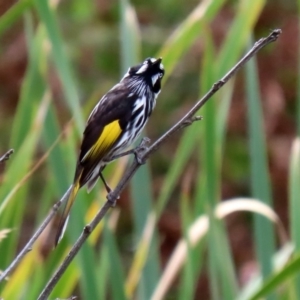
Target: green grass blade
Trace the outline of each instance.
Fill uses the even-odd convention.
[[[175,154],[171,165],[166,175],[160,192],[158,197],[156,206],[155,210],[158,217],[160,216],[167,203],[168,199],[169,199],[186,164],[189,160],[191,156],[197,141],[195,137],[195,131],[196,133],[200,130],[201,122],[197,122],[190,127],[185,129],[181,138]]]
[[[98,286],[95,266],[97,265],[96,256],[94,252],[94,247],[89,243],[85,243],[76,257],[75,260],[77,264],[79,275],[80,273],[80,279],[79,284],[81,288],[82,295],[84,299],[100,299],[98,293]],[[84,223],[85,218],[84,217],[87,210],[88,198],[89,198],[85,190],[84,193],[79,196],[72,210],[72,216],[70,217],[70,221],[68,235],[70,238],[71,244],[74,244],[77,239],[84,228],[85,222]]]
[[[29,131],[35,116],[38,106],[45,91],[46,86],[43,78],[45,73],[44,67],[47,57],[47,52],[43,48],[43,43],[45,40],[45,30],[40,26],[37,30],[35,37],[31,37],[32,26],[30,18],[26,18],[26,32],[29,33],[27,43],[29,51],[29,61],[25,77],[22,84],[20,99],[15,116],[15,120],[19,120],[17,122],[13,122],[11,138],[11,144],[13,148],[18,149],[26,137],[26,135]]]
[[[200,173],[198,181],[201,188],[201,197],[196,198],[196,206],[202,213],[204,212],[210,215],[210,220],[211,226],[208,235],[208,242],[209,252],[208,253],[210,281],[210,288],[212,295],[212,299],[233,299],[237,290],[237,286],[236,279],[234,275],[234,269],[226,234],[224,229],[220,222],[215,219],[211,212],[219,200],[220,180],[220,166],[222,155],[221,148],[225,132],[226,125],[223,123],[223,130],[220,132],[220,123],[226,120],[225,111],[222,119],[218,119],[217,109],[218,107],[216,102],[212,100],[203,109],[204,122],[203,123],[202,138],[199,142],[201,151],[201,161],[203,161],[203,168]],[[215,51],[209,30],[207,30],[205,36],[206,45],[201,68],[201,90],[205,91],[209,89],[215,79],[216,69],[214,65],[215,55]],[[226,98],[221,101],[227,100],[230,104],[230,98]],[[219,262],[222,257],[222,263]],[[200,190],[197,194],[200,195]]]
[[[247,98],[248,116],[249,138],[250,141],[249,148],[251,160],[251,188],[253,197],[254,197],[271,206],[272,206],[272,200],[268,167],[264,132],[263,127],[263,119],[262,110],[260,102],[259,87],[257,79],[258,75],[255,59],[251,59],[246,66],[246,84]],[[256,252],[261,266],[263,277],[268,276],[272,270],[271,257],[273,256],[275,249],[275,240],[274,229],[266,220],[259,216],[254,216],[254,225]]]
[[[264,1],[259,0],[257,1],[240,1],[237,12],[229,33],[227,36],[221,51],[218,57],[218,62],[216,65],[216,73],[218,78],[224,74],[237,60],[242,49],[243,49],[253,27],[264,5]],[[237,291],[237,284],[234,272],[234,265],[230,254],[230,250],[224,229],[219,227],[221,231],[217,231],[215,238],[215,243],[214,249],[220,249],[217,244],[223,239],[224,254],[220,251],[216,254],[216,258],[221,255],[225,255],[223,260],[227,263],[219,264],[220,268],[219,273],[221,275],[222,291],[222,297],[229,299],[233,298]],[[221,163],[222,157],[223,142],[225,142],[226,124],[229,106],[230,106],[232,90],[233,85],[228,85],[221,91],[221,95],[225,95],[222,100],[222,103],[219,107],[218,114],[219,118],[216,127],[217,142],[215,146],[219,151],[216,159],[220,158],[219,163]],[[227,273],[230,276],[226,276]]]
[[[57,198],[61,197],[71,183],[72,174],[71,168],[68,163],[68,159],[70,155],[66,156],[62,149],[62,141],[60,141],[58,145],[53,149],[49,156],[48,161],[50,171],[51,175],[55,178],[56,188],[54,189]],[[61,130],[59,127],[55,111],[52,104],[49,108],[45,121],[44,134],[43,136],[46,150],[50,148],[51,146],[61,134]],[[67,170],[71,170],[68,173]],[[68,168],[65,167],[68,166]]]
[[[220,169],[222,158],[222,151],[226,127],[227,115],[231,100],[229,96],[232,92],[232,86],[228,86],[226,90],[227,97],[222,100],[222,104],[219,108],[218,113],[213,102],[207,103],[203,110],[204,120],[204,149],[203,155],[204,167],[204,172],[206,179],[206,183],[198,184],[206,190],[200,192],[205,198],[211,210],[219,196],[219,192],[220,178],[218,174]],[[218,58],[215,70],[216,78],[211,78],[211,81],[207,82],[206,86],[202,86],[202,90],[207,90],[216,79],[224,75],[237,59],[256,21],[265,1],[242,1],[239,6],[230,31],[227,36]],[[209,251],[210,257],[211,291],[214,293],[213,298],[218,300],[221,295],[225,299],[232,299],[236,293],[237,289],[237,284],[234,272],[234,267],[230,252],[229,246],[224,229],[219,224],[215,224],[211,228],[208,241],[211,251]],[[203,67],[204,71],[202,77],[207,81],[213,65],[213,61],[211,58],[211,62],[207,68]],[[217,258],[222,255],[227,264],[216,264]],[[223,239],[224,252],[219,251],[218,242]],[[222,292],[219,289],[221,284]],[[216,119],[217,114],[220,118]]]
[[[277,289],[289,279],[293,278],[293,277],[299,273],[300,267],[300,256],[298,252],[293,259],[283,268],[281,270],[265,280],[263,285],[259,291],[248,300],[257,300],[261,299],[266,298],[271,294],[274,294],[276,290]],[[296,296],[295,300],[298,299]]]
[[[109,281],[111,285],[112,298],[118,300],[126,300],[126,297],[124,287],[125,279],[123,274],[122,265],[116,244],[115,240],[114,235],[107,226],[105,226],[104,233],[104,237],[105,247],[107,247],[110,265],[109,275],[110,279]]]
[[[53,290],[51,294],[51,298],[55,299],[55,297],[61,298],[65,298],[69,297],[78,285],[78,281],[80,280],[80,275],[82,275],[78,267],[78,262],[76,261],[71,263]],[[67,240],[64,236],[64,238],[56,249],[50,253],[44,265],[45,271],[45,276],[46,280],[42,284],[36,297],[37,297],[49,279],[62,261],[68,253]]]
[[[35,0],[34,2],[37,10],[41,19],[44,24],[52,46],[52,56],[56,66],[56,68],[63,86],[63,90],[74,117],[74,119],[79,130],[82,131],[84,127],[84,123],[81,111],[79,100],[77,93],[76,85],[73,78],[70,65],[63,47],[63,43],[53,10],[50,7],[48,1],[44,0]]]
[[[201,147],[203,166],[202,172],[205,176],[201,175],[198,180],[205,182],[203,192],[205,204],[204,204],[206,212],[209,216],[210,220],[210,228],[208,234],[208,261],[209,281],[211,296],[212,299],[221,299],[221,294],[217,249],[216,247],[218,234],[217,221],[214,217],[212,211],[219,198],[219,177],[216,147],[216,102],[211,99],[203,108],[203,123]],[[201,83],[201,90],[208,90],[213,81],[214,70],[213,65],[213,56],[214,51],[210,37],[206,34],[206,47],[203,58],[203,64],[201,69],[202,75],[200,78],[205,78]]]
[[[152,208],[152,200],[153,200],[151,184],[152,180],[151,180],[149,168],[142,167],[139,171],[133,178],[131,184],[132,206],[135,228],[135,236],[138,241],[142,236],[143,230],[146,224],[147,219],[148,215]],[[157,239],[155,233],[148,252],[148,258],[145,264],[139,284],[138,295],[139,293],[139,299],[148,299],[153,291],[159,277],[159,255]]]
[[[43,30],[39,27],[35,38],[31,35],[32,29],[29,16],[25,23],[28,33],[28,42],[30,55],[29,64],[22,87],[18,108],[15,116],[15,120],[12,131],[11,145],[15,148],[15,153],[14,157],[5,173],[4,184],[0,188],[0,197],[1,201],[0,212],[1,216],[0,223],[0,228],[12,228],[20,226],[23,217],[24,209],[28,203],[27,195],[28,185],[23,186],[13,197],[8,197],[10,193],[20,180],[27,174],[35,152],[41,131],[41,127],[49,99],[49,94],[45,91],[46,87],[43,79],[44,71],[41,67],[46,60],[47,56],[47,52],[42,50],[42,44],[44,40]],[[13,256],[16,250],[16,244],[18,239],[18,235],[17,231],[2,242],[1,245],[2,249],[6,249],[0,257],[0,265],[3,266],[7,264]],[[5,207],[5,214],[2,213]],[[35,60],[32,59],[35,54]],[[34,86],[38,83],[38,87]]]
[[[209,0],[205,1],[202,1],[182,23],[178,27],[166,42],[162,48],[159,52],[159,56],[163,57],[164,61],[164,65],[166,70],[164,80],[166,80],[173,70],[180,59],[186,52],[190,48],[192,44],[199,36],[203,30],[203,20],[207,21],[212,20],[217,13],[220,9],[224,2],[224,0]]]
[[[179,289],[179,294],[178,299],[186,300],[190,299],[194,299],[195,291],[196,293],[197,282],[200,271],[203,266],[204,260],[203,249],[204,244],[200,242],[200,245],[195,246],[191,245],[190,240],[188,237],[189,232],[189,228],[194,220],[194,213],[192,205],[192,199],[190,198],[190,194],[189,187],[191,178],[188,177],[182,184],[182,192],[180,204],[180,213],[183,226],[182,230],[184,233],[184,237],[187,243],[187,251],[186,262],[183,268],[183,271],[181,275],[181,283]]]
[[[191,214],[188,208],[189,196],[182,192],[180,204],[180,209],[182,224],[182,230],[184,233],[184,238],[188,241],[187,244],[188,248],[187,251],[188,253],[186,263],[185,263],[181,278],[181,282],[178,299],[192,300],[194,292],[195,286],[195,282],[196,278],[194,276],[194,270],[193,265],[194,257],[192,257],[193,253],[189,242],[188,235],[188,227],[192,218]]]
[[[292,239],[294,243],[296,252],[300,252],[300,238],[299,234],[300,222],[299,218],[300,204],[299,200],[300,190],[300,184],[299,186],[300,178],[300,138],[296,138],[293,143],[291,156],[290,161],[289,184],[289,191],[290,211],[289,216],[290,214],[290,227]],[[297,275],[295,279],[295,291],[297,299],[300,298],[300,275]]]
[[[22,145],[18,150],[10,166],[7,170],[5,176],[5,183],[0,191],[0,200],[5,199],[6,197],[17,183],[26,175],[29,170],[41,131],[42,125],[49,100],[48,96],[46,95],[40,106],[40,110],[38,110],[31,129]],[[23,213],[26,205],[30,205],[25,201],[28,188],[26,184],[23,188],[16,192],[12,198],[10,198],[9,202],[5,202],[1,203],[1,209],[0,228],[14,228],[20,224],[24,215]],[[19,230],[4,240],[0,243],[1,248],[0,265],[4,265],[11,260],[14,255],[18,241]]]
[[[131,5],[128,0],[120,0],[120,14],[121,18],[120,25],[121,49],[121,65],[122,63],[121,73],[122,75],[126,73],[129,67],[134,65],[140,61],[141,57],[141,45],[139,28],[136,14],[134,9]]]
[[[0,38],[4,33],[4,32],[13,26],[13,25],[18,19],[22,17],[22,13],[23,15],[27,9],[31,8],[33,0],[20,0],[14,4],[1,16],[0,21]]]
[[[218,57],[219,60],[217,66],[217,74],[218,78],[224,75],[227,70],[233,66],[237,60],[237,59],[240,54],[242,49],[244,49],[254,26],[265,4],[265,0],[256,0],[252,1],[248,0],[246,1],[240,1],[237,7],[237,11],[233,23],[227,36],[221,51]]]
[[[297,131],[297,135],[300,136],[300,47],[298,50],[298,69],[297,86],[297,101],[296,105],[297,105],[296,109],[296,113]],[[300,2],[299,0],[297,1],[298,5],[298,15],[300,11]],[[300,22],[298,19],[298,27],[300,23]],[[299,45],[299,41],[298,39],[298,43]]]
[[[98,264],[96,269],[98,282],[98,291],[99,299],[104,299],[106,298],[109,274],[109,270],[110,266],[109,259],[108,251],[107,247],[103,246],[100,252],[100,255],[98,260]]]

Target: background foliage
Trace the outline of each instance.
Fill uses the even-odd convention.
[[[282,28],[283,33],[278,41],[265,49],[199,112],[204,119],[181,132],[160,149],[138,172],[118,203],[89,239],[52,293],[51,299],[77,295],[84,299],[223,299],[300,299],[299,255],[300,145],[300,117],[298,67],[298,8],[295,2],[252,0],[230,1],[214,0],[198,1],[108,1],[104,0],[80,1],[19,0],[0,2],[0,153],[14,147],[15,153],[2,169],[0,192],[0,269],[4,270],[44,217],[55,201],[61,197],[72,181],[77,153],[85,120],[98,99],[118,81],[127,68],[149,56],[162,56],[166,72],[163,89],[155,111],[147,127],[147,136],[154,140],[170,127],[217,80],[229,70],[255,39],[266,35],[274,28]],[[87,223],[105,200],[105,192],[100,182],[91,194],[81,191],[74,206],[66,236],[57,249],[52,250],[55,222],[43,234],[30,252],[6,282],[0,283],[0,295],[5,299],[36,299],[47,281]],[[126,166],[126,158],[109,166],[106,173],[112,186],[116,185]],[[271,206],[282,220],[288,239],[279,238],[277,227],[264,216],[274,220],[273,213],[258,205],[258,201]],[[252,210],[250,214],[232,212]]]

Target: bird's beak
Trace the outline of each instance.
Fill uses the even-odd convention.
[[[157,65],[161,63],[162,62],[162,58],[161,57],[157,59],[153,64],[156,64]]]

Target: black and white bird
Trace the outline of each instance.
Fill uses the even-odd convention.
[[[106,165],[117,157],[122,156],[122,152],[138,138],[146,124],[156,104],[156,100],[161,90],[161,81],[164,75],[164,69],[161,58],[147,58],[144,62],[136,66],[130,68],[118,84],[117,84],[101,98],[91,113],[87,121],[83,136],[80,152],[77,163],[74,179],[60,222],[54,245],[57,245],[64,233],[67,224],[69,213],[79,189],[86,184],[88,192],[93,188],[99,177],[103,182],[108,193],[110,189],[103,176],[102,172]]]

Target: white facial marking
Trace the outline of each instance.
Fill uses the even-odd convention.
[[[140,68],[136,73],[136,74],[140,74],[146,71],[148,67],[148,65],[147,64],[143,64]]]
[[[151,77],[152,83],[153,87],[154,86],[160,76],[160,74],[156,74]]]
[[[155,92],[155,98],[156,96],[155,100],[157,98],[161,91],[160,89],[156,94]],[[156,104],[156,100],[154,103],[154,108]]]
[[[156,60],[155,58],[150,58],[150,60],[153,64]]]
[[[161,63],[160,62],[159,68],[162,70],[164,70],[163,64]]]

